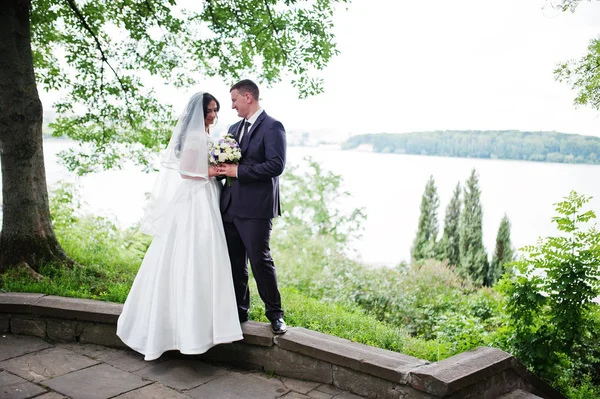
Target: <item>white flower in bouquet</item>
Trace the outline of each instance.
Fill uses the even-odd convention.
[[[213,143],[209,149],[209,163],[212,165],[217,165],[221,163],[238,163],[241,158],[241,150],[236,140],[231,135],[227,135],[214,143]],[[227,177],[227,181],[229,186],[231,185],[231,181],[230,177]]]

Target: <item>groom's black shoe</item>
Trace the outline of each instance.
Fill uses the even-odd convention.
[[[282,334],[286,332],[287,330],[287,326],[283,318],[279,318],[271,321],[271,329],[274,334]]]

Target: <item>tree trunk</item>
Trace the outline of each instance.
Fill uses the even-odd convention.
[[[40,265],[46,262],[71,262],[58,243],[51,225],[42,144],[42,107],[37,90],[34,73],[30,36],[30,4],[28,0],[0,0],[0,155],[2,178],[3,212],[3,222],[0,237],[0,272],[12,266],[25,263],[38,272]]]

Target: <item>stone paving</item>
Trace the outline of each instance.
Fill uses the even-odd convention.
[[[192,398],[201,399],[252,399],[275,398],[298,399],[357,399],[362,397],[338,389],[330,385],[275,376],[260,372],[227,368],[203,362],[191,356],[183,356],[178,353],[166,354],[156,361],[147,362],[136,352],[111,348],[90,344],[64,343],[52,344],[36,337],[6,334],[0,336],[0,399],[25,399],[29,398],[46,399],[187,399]]]

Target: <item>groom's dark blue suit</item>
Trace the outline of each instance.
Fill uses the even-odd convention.
[[[229,134],[234,136],[240,144],[242,155],[238,168],[238,177],[231,179],[231,186],[225,183],[221,193],[221,208],[231,264],[239,315],[242,321],[246,319],[250,304],[247,263],[249,259],[261,299],[265,302],[266,316],[270,321],[283,316],[274,263],[270,253],[270,237],[273,218],[282,214],[279,196],[279,176],[284,170],[286,158],[286,139],[284,127],[280,122],[269,116],[263,111],[242,138],[240,143],[239,138],[243,129],[244,119],[229,128]]]

